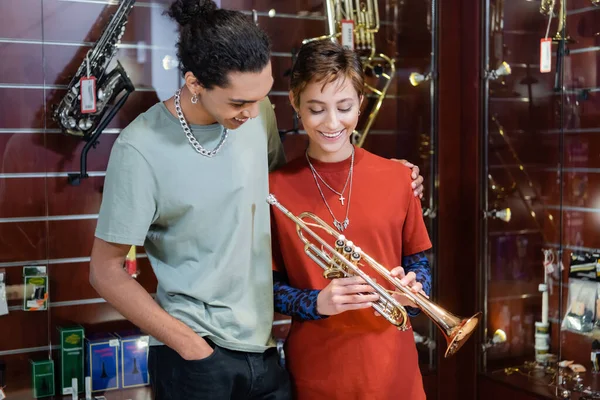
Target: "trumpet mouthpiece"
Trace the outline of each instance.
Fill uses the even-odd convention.
[[[270,205],[274,205],[279,202],[277,200],[273,194],[269,194],[266,199],[267,203],[272,204]]]

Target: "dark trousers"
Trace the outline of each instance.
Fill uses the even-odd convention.
[[[249,353],[225,349],[207,341],[214,348],[214,352],[207,358],[196,361],[189,361],[182,358],[177,352],[166,346],[151,346],[149,353],[149,368],[150,378],[155,400],[219,400],[224,399],[239,400],[285,400],[292,399],[290,378],[286,370],[279,365],[277,349],[272,348],[263,353]]]

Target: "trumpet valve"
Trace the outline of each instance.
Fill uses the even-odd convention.
[[[359,248],[356,248],[354,252],[352,252],[351,257],[351,262],[355,265],[357,265],[361,258]]]
[[[345,246],[345,242],[342,235],[341,237],[336,240],[335,245],[336,250],[338,253],[342,253]]]
[[[343,256],[347,259],[350,260],[351,258],[351,256],[354,251],[354,246],[352,241],[347,241],[344,246],[342,252]]]
[[[331,267],[323,272],[323,276],[327,279],[333,279],[346,277],[344,271],[336,267]]]

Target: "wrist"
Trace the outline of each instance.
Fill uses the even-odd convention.
[[[182,346],[181,346],[179,351],[177,351],[181,357],[187,360],[197,360],[205,358],[213,352],[213,348],[208,343],[205,339],[196,334],[195,334]]]
[[[315,290],[314,293],[316,293],[316,299],[314,305],[314,313],[315,319],[327,318],[330,315],[326,313],[325,308],[322,303],[326,300],[323,299],[324,295],[322,290]]]
[[[318,315],[326,315],[324,314],[323,313],[321,304],[322,302],[322,291],[319,290],[316,298],[315,305],[315,313]]]
[[[183,356],[187,352],[189,352],[192,348],[197,347],[198,340],[204,341],[199,335],[186,325],[180,321],[176,320],[177,324],[180,324],[179,329],[175,330],[176,334],[174,335],[172,343],[164,343],[166,344],[178,353]]]

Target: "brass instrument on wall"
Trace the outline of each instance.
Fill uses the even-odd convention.
[[[569,36],[566,32],[567,12],[567,7],[566,0],[560,0],[560,5],[558,17],[558,24],[557,31],[553,39],[555,41],[569,40]]]
[[[547,16],[549,16],[554,13],[553,12],[555,6],[556,0],[542,0],[540,6],[540,13]]]
[[[554,37],[553,36],[553,41],[557,42],[563,40],[569,41],[569,37],[566,33],[567,11],[567,0],[559,0],[560,2],[557,19],[558,21],[557,31]],[[549,17],[557,15],[554,12],[557,0],[542,0],[540,7],[540,13]],[[565,32],[563,37],[563,31]]]
[[[304,40],[303,44],[319,40],[337,40],[342,37],[342,30],[349,25],[342,25],[347,21],[351,21],[353,25],[353,42],[349,47],[360,54],[366,78],[376,77],[378,82],[375,86],[365,82],[365,99],[367,104],[363,113],[366,117],[366,121],[360,118],[364,125],[361,131],[355,130],[351,136],[352,143],[361,148],[365,139],[375,120],[395,73],[395,61],[385,54],[376,52],[375,35],[379,30],[380,24],[378,5],[378,0],[325,0],[325,10],[328,34]]]
[[[394,298],[392,294],[401,294],[411,301],[432,320],[441,331],[447,343],[445,357],[449,357],[457,352],[473,333],[479,322],[481,313],[476,314],[470,318],[461,318],[436,305],[423,294],[414,292],[400,283],[400,279],[393,277],[387,268],[380,264],[311,212],[304,212],[296,216],[287,210],[271,193],[267,198],[267,202],[282,212],[295,223],[298,235],[303,242],[306,254],[324,270],[324,278],[331,279],[352,276],[360,276],[376,291],[380,298],[372,307],[389,322],[401,330],[408,330],[408,317],[406,309]],[[369,266],[398,290],[390,291],[381,286],[361,269],[365,264]],[[334,239],[335,248],[328,244],[325,240],[310,227],[324,230],[326,234]],[[315,242],[311,241],[305,234],[309,235]]]
[[[112,60],[117,52],[119,43],[124,33],[129,16],[136,0],[121,0],[118,8],[94,45],[87,53],[69,84],[65,96],[53,107],[52,117],[63,133],[82,138],[86,143],[82,151],[80,159],[81,172],[76,174],[69,174],[69,182],[75,185],[79,184],[81,178],[87,178],[87,154],[89,150],[97,145],[97,141],[102,132],[122,107],[130,94],[136,89],[121,64],[117,61],[113,69],[109,69]],[[93,108],[85,109],[84,94],[88,101],[93,99]],[[91,79],[98,84],[91,85],[82,83]]]

